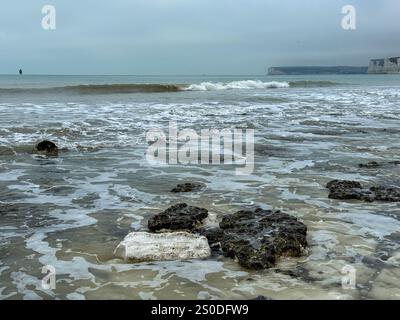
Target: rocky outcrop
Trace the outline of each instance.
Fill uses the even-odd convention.
[[[400,73],[400,57],[393,57],[389,58],[375,59],[370,60],[368,71],[369,74],[383,74]]]
[[[190,206],[185,203],[181,203],[170,207],[149,219],[147,228],[154,233],[142,232],[134,232],[129,234],[119,245],[115,251],[115,255],[124,259],[137,261],[146,260],[168,260],[201,258],[208,257],[211,253],[211,249],[226,256],[237,260],[240,265],[246,268],[255,270],[273,267],[280,256],[300,256],[307,245],[306,235],[308,228],[294,217],[280,211],[265,210],[258,208],[251,210],[239,211],[231,215],[224,216],[218,228],[206,229],[200,225],[208,215],[207,209]]]
[[[225,256],[237,259],[238,263],[245,268],[258,270],[273,267],[280,256],[300,256],[307,245],[306,234],[308,228],[294,217],[279,211],[264,210],[260,208],[250,211],[239,211],[231,215],[224,216],[220,224],[220,229],[209,230],[203,233],[208,239],[210,246],[214,246],[218,244]]]
[[[35,146],[34,151],[40,154],[48,155],[53,156],[57,156],[58,154],[58,148],[55,143],[52,142],[47,140],[45,140],[40,142]]]
[[[132,232],[127,235],[114,251],[114,255],[127,261],[139,262],[140,261],[153,261],[176,260],[198,259],[210,257],[211,251],[207,239],[203,236],[193,234],[186,232],[160,233],[136,232]]]
[[[360,200],[370,202],[375,201],[400,202],[400,188],[396,187],[386,186],[375,186],[368,188],[363,187],[360,182],[353,181],[339,180],[331,180],[326,186],[329,190],[329,198],[333,199],[346,200]]]
[[[164,211],[156,215],[149,219],[148,224],[148,229],[153,232],[164,230],[183,230],[194,231],[198,226],[208,215],[208,210],[205,209],[187,205],[186,203],[181,203],[170,207]]]
[[[184,184],[179,184],[171,190],[171,192],[175,193],[188,192],[202,191],[205,187],[205,185],[200,183],[182,183]]]

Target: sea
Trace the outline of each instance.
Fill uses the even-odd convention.
[[[261,295],[274,299],[400,299],[400,203],[329,200],[326,182],[335,179],[356,180],[367,186],[376,184],[400,186],[400,75],[218,76],[90,76],[0,75],[0,299],[252,299]],[[240,210],[258,207],[283,211],[296,217],[307,226],[308,247],[300,258],[282,257],[274,268],[254,271],[240,267],[237,261],[217,254],[205,259],[131,262],[116,258],[114,251],[119,242],[131,231],[146,231],[148,218],[175,204],[183,202],[209,210],[207,225],[217,226],[222,217]],[[179,130],[226,129],[254,130],[254,170],[248,175],[238,175],[234,166],[221,163],[194,163],[156,164],[149,162],[146,156],[149,146],[148,133],[155,130],[166,132],[173,122]],[[34,145],[43,140],[50,140],[59,146],[58,157],[48,157],[34,152]],[[201,192],[171,193],[172,187],[186,182],[200,182],[206,186]],[[359,167],[372,161],[378,162],[378,167]]]

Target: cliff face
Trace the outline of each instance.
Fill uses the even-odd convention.
[[[400,57],[391,57],[393,58],[375,59],[370,60],[369,68],[368,69],[368,73],[373,74],[381,74],[396,73],[400,73]]]

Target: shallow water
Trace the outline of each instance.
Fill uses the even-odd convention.
[[[137,77],[44,77],[28,78],[0,77],[0,88],[58,87],[82,84],[157,83],[197,84],[196,91],[121,94],[117,93],[98,94],[64,93],[0,92],[0,299],[162,299],[247,299],[260,295],[278,299],[400,299],[400,205],[395,203],[344,202],[328,199],[325,184],[332,179],[353,179],[369,184],[376,183],[400,185],[400,166],[389,162],[400,160],[400,76],[388,76],[274,77],[150,77],[138,81]],[[203,260],[156,262],[129,264],[113,257],[113,249],[131,230],[145,230],[147,218],[178,202],[184,202],[209,209],[214,225],[222,215],[253,206],[280,209],[299,218],[308,228],[309,251],[299,258],[283,258],[275,269],[256,272],[243,269],[233,260],[218,256]],[[155,128],[168,129],[169,121],[176,121],[179,129],[228,128],[251,128],[255,130],[255,169],[251,176],[238,176],[230,165],[182,165],[154,166],[146,161],[146,132]],[[245,80],[269,82],[313,81],[314,85],[283,86],[273,89],[269,86],[221,87],[221,83]],[[43,139],[50,139],[62,148],[57,159],[32,154],[33,144]],[[178,182],[197,181],[205,183],[207,188],[200,193],[176,194],[169,192]],[[41,285],[43,265],[53,265],[56,270],[56,290],[44,290]],[[356,269],[356,289],[347,289],[342,286],[342,268],[350,265]],[[385,164],[375,169],[359,168],[357,164],[375,161]],[[220,84],[204,91],[204,81]],[[289,275],[279,270],[295,270],[299,276]]]

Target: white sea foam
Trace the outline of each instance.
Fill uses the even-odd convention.
[[[210,91],[219,90],[240,89],[262,89],[283,88],[287,88],[290,86],[288,82],[279,82],[275,81],[269,82],[263,82],[259,80],[244,80],[242,81],[234,81],[225,83],[221,82],[203,82],[199,84],[193,84],[187,87],[186,90],[191,91]]]

